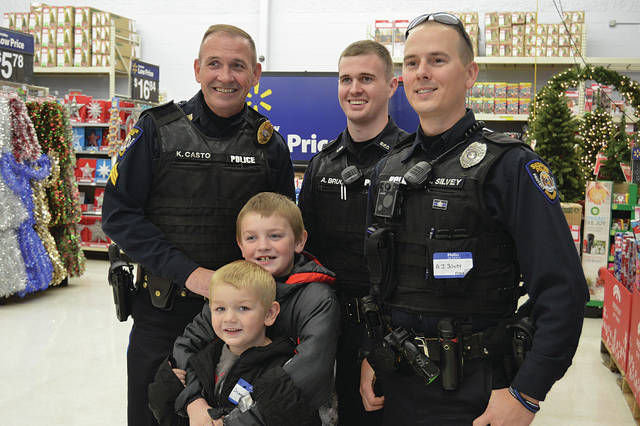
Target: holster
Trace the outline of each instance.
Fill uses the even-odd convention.
[[[169,279],[151,274],[143,268],[139,268],[142,272],[139,278],[142,282],[141,287],[144,289],[148,289],[152,305],[157,308],[163,310],[171,310],[173,307],[173,303],[176,290],[176,285]]]

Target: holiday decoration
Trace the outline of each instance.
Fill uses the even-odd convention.
[[[567,89],[578,86],[580,82],[591,80],[611,86],[623,95],[629,105],[634,108],[636,116],[640,115],[640,84],[628,77],[602,67],[573,67],[552,77],[536,96],[529,119],[529,130],[525,136],[538,151],[546,144],[553,143],[545,141],[540,132],[554,132],[557,121],[554,125],[555,117],[549,111],[554,108],[558,108],[557,104]],[[582,139],[580,144],[581,150],[577,149],[566,153],[562,160],[566,162],[566,166],[560,169],[569,170],[569,164],[573,164],[574,160],[569,161],[568,157],[580,156],[580,168],[576,168],[568,174],[576,174],[576,169],[583,173],[582,179],[593,173],[592,167],[595,163],[595,157],[609,141],[610,137],[606,138],[592,137],[597,131],[612,129],[598,112],[595,116],[586,114],[579,127],[579,132]],[[551,169],[558,180],[560,192],[566,196],[562,201],[570,201],[577,200],[583,197],[584,189],[579,198],[572,195],[574,186],[567,188],[562,185],[574,184],[570,176],[564,177],[562,171],[556,171],[552,165]],[[605,123],[606,129],[601,129],[601,123]]]
[[[621,122],[614,131],[608,143],[604,154],[607,159],[600,168],[598,178],[604,180],[610,180],[616,182],[626,182],[626,178],[621,165],[628,166],[631,159],[631,152],[629,144],[629,139],[626,133],[626,121],[623,115]]]
[[[608,142],[615,132],[615,127],[610,115],[601,107],[596,107],[594,111],[585,113],[579,127],[579,133],[582,138],[582,152],[580,156],[580,161],[583,174],[591,179],[596,175],[596,165],[598,153],[605,151]]]

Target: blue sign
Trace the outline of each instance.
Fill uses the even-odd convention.
[[[34,37],[31,35],[10,30],[4,28],[0,28],[0,80],[14,81],[21,83],[31,83],[33,72]]]
[[[274,72],[264,72],[259,83],[247,95],[247,104],[269,118],[275,127],[283,136],[291,152],[292,161],[307,162],[329,142],[336,138],[346,128],[346,119],[338,100],[338,73]],[[390,103],[390,113],[396,123],[411,133],[417,129],[418,117],[408,104],[403,88],[399,87]]]
[[[143,78],[147,80],[159,81],[159,66],[151,64],[134,59],[132,59],[131,64],[131,73],[132,77],[139,77]]]
[[[131,85],[130,89],[131,93],[131,98],[147,102],[158,103],[159,74],[159,66],[151,64],[134,59],[131,59]]]

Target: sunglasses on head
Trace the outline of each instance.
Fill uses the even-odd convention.
[[[434,21],[441,24],[454,26],[461,34],[469,48],[473,51],[472,44],[462,22],[455,16],[449,13],[443,12],[439,12],[437,13],[423,14],[413,19],[408,26],[405,35],[405,39],[408,38],[410,31],[421,24],[428,21]]]

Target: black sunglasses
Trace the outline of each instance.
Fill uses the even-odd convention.
[[[469,48],[473,51],[472,43],[466,31],[462,22],[454,15],[444,12],[437,12],[439,13],[423,14],[413,19],[408,26],[405,35],[405,40],[407,39],[411,30],[423,23],[432,20],[441,24],[455,26],[463,37]]]

